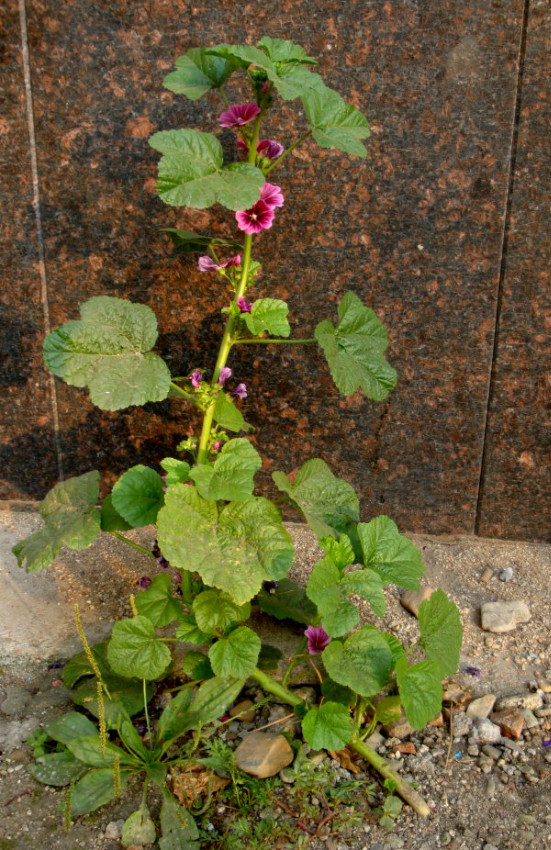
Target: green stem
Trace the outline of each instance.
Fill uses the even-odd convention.
[[[392,780],[395,784],[397,793],[422,817],[426,817],[431,813],[427,804],[418,792],[413,789],[387,761],[360,739],[356,733],[347,745],[360,755],[385,778]],[[291,706],[295,706],[303,702],[295,694],[263,672],[257,669],[253,672],[251,677],[266,691],[274,695]]]
[[[143,680],[142,678],[143,688],[144,712],[145,714],[146,722],[150,744],[152,744],[152,737],[148,710],[147,703],[147,693],[146,682],[145,677]]]
[[[225,366],[233,343],[232,339],[235,327],[238,320],[236,316],[230,315],[226,324],[214,370],[212,382],[212,386],[216,387],[220,370]],[[208,447],[214,416],[215,400],[214,398],[205,412],[199,444],[197,459],[197,464],[205,464],[208,460]],[[245,235],[243,251],[242,271],[240,281],[235,294],[235,301],[244,295],[247,284],[251,258],[252,242],[252,235]],[[261,115],[255,119],[248,159],[249,163],[254,164],[256,152],[256,146],[259,134]]]
[[[310,128],[290,146],[287,150],[266,169],[264,173],[267,175],[277,166],[303,141],[313,132]]]
[[[186,399],[196,405],[197,405],[197,401],[193,395],[184,390],[172,381],[171,384],[171,388],[176,391]]]
[[[130,540],[124,536],[115,531],[111,531],[107,533],[109,533],[117,539],[123,542],[127,545],[134,549],[155,559],[155,557],[151,551]]]
[[[244,338],[242,339],[236,339],[232,341],[232,345],[249,344],[316,344],[318,339],[290,339],[258,338]]]
[[[192,574],[187,570],[184,569],[180,571],[182,579],[181,584],[182,596],[186,605],[190,611],[194,596],[192,582]]]
[[[225,105],[228,106],[230,105],[229,100],[225,92],[221,86],[219,88],[219,92],[223,100]]]
[[[294,667],[302,655],[307,644],[307,640],[306,637],[303,637],[295,654],[292,658],[283,676],[282,681],[282,685],[286,686],[287,682]]]

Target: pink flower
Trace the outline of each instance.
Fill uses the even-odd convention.
[[[228,367],[221,367],[218,378],[218,384],[221,386],[231,377],[232,373],[232,369]]]
[[[195,369],[190,376],[191,385],[195,388],[199,388],[200,384],[202,380],[203,374],[199,369]]]
[[[259,233],[264,229],[269,229],[272,225],[275,215],[273,206],[269,206],[264,200],[260,200],[255,203],[251,209],[236,212],[235,217],[237,221],[239,229],[250,235]]]
[[[214,443],[212,447],[213,451],[218,451],[222,446],[222,442],[220,441],[218,441]]]
[[[267,159],[272,160],[277,159],[284,152],[284,147],[277,141],[269,139],[264,139],[259,141],[257,147],[257,151],[259,155]]]
[[[222,263],[218,264],[208,256],[201,256],[198,260],[198,268],[201,272],[216,271],[232,266],[239,267],[242,263],[242,255],[239,254]]]
[[[248,395],[246,385],[243,383],[239,383],[235,389],[231,391],[231,395],[237,398],[241,399],[245,399]]]
[[[244,126],[252,121],[261,111],[259,106],[253,102],[245,103],[232,105],[229,109],[221,114],[218,120],[221,127],[227,128]]]
[[[322,627],[309,626],[304,633],[308,640],[308,652],[312,655],[320,654],[330,642],[332,640]]]
[[[237,305],[241,313],[251,313],[252,311],[253,302],[247,302],[243,296],[242,296],[237,299]]]
[[[283,206],[284,202],[284,197],[280,187],[266,182],[262,187],[260,191],[260,200],[272,209]]]

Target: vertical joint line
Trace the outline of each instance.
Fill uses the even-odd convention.
[[[25,0],[19,0],[19,11],[21,34],[21,51],[23,68],[30,155],[33,197],[32,206],[34,211],[38,253],[38,264],[40,280],[40,289],[45,335],[51,330],[43,234],[42,226],[36,142],[29,53],[28,42],[27,21]],[[53,375],[49,375],[47,379],[50,397],[54,435],[54,442],[59,480],[64,480],[60,436],[60,429],[56,387]]]
[[[480,466],[475,525],[475,535],[479,534],[482,517],[482,506],[488,462],[488,445],[490,413],[495,394],[495,384],[499,337],[499,323],[502,309],[503,293],[507,264],[513,195],[515,178],[524,76],[528,26],[530,9],[530,0],[525,0],[518,57],[518,69],[513,122],[511,138],[505,211],[503,222],[501,241],[501,256],[494,323],[491,366],[488,387],[483,436],[483,446]]]

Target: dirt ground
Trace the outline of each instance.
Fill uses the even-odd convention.
[[[541,702],[535,720],[517,741],[500,740],[491,752],[465,735],[450,736],[445,728],[430,728],[405,739],[383,738],[381,748],[403,775],[415,781],[433,814],[424,821],[406,807],[392,832],[372,823],[320,839],[313,838],[306,846],[315,850],[438,850],[513,850],[551,846],[550,750],[543,745],[551,736],[551,695],[547,690],[551,681],[549,583],[551,547],[540,544],[515,543],[467,538],[414,536],[414,542],[422,549],[427,569],[426,585],[443,588],[459,606],[465,631],[460,670],[453,679],[471,699],[491,692],[497,696],[540,694]],[[59,670],[47,668],[49,663],[64,659],[78,648],[71,628],[72,603],[79,601],[87,628],[100,635],[117,616],[129,614],[128,599],[138,577],[150,571],[150,560],[107,537],[91,550],[63,555],[49,573],[42,591],[58,612],[55,641],[51,640],[56,617],[41,622],[39,593],[13,570],[7,574],[7,585],[21,600],[35,593],[36,608],[27,606],[30,616],[25,628],[34,649],[26,655],[13,652],[14,642],[25,639],[21,630],[9,634],[4,643],[0,684],[0,792],[0,850],[117,850],[120,841],[105,836],[107,825],[125,818],[136,806],[138,791],[130,788],[120,800],[78,821],[66,833],[58,810],[60,793],[35,782],[26,769],[33,756],[24,741],[33,731],[67,710],[70,696],[59,683]],[[504,634],[489,634],[480,627],[480,607],[484,602],[519,600],[529,605],[531,620]],[[383,621],[371,620],[410,643],[416,634],[416,619],[400,606],[398,590],[388,590],[388,611]],[[298,545],[294,577],[303,582],[316,558],[315,540],[304,526],[289,526]],[[24,536],[38,521],[34,515],[0,512],[0,523],[10,537]],[[414,754],[397,754],[395,746],[406,741],[414,742]],[[134,535],[145,546],[152,544],[150,529],[142,529]]]

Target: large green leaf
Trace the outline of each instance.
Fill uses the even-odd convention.
[[[211,589],[198,594],[193,601],[193,612],[199,629],[204,633],[211,635],[218,631],[224,632],[236,624],[249,618],[251,609],[249,603],[237,604],[227,595]]]
[[[366,523],[358,523],[357,530],[363,552],[365,566],[373,570],[379,574],[385,584],[393,583],[408,589],[419,589],[419,579],[423,576],[425,571],[420,552],[409,539],[400,534],[395,523],[388,516],[381,515]]]
[[[165,472],[165,481],[167,487],[177,483],[186,483],[189,479],[190,465],[187,463],[178,459],[168,457],[161,460],[160,464]]]
[[[328,320],[321,321],[315,328],[315,336],[323,350],[329,366],[333,380],[340,392],[348,397],[361,388],[367,397],[374,400],[384,400],[396,384],[396,372],[386,361],[384,354],[388,346],[388,339],[386,329],[372,310],[364,306],[359,298],[353,292],[347,292],[338,306],[338,323],[336,327]]]
[[[200,686],[194,699],[189,709],[188,721],[190,730],[198,725],[205,725],[221,717],[229,706],[235,701],[245,684],[246,679],[226,679],[215,677],[205,682]]]
[[[182,603],[172,595],[171,580],[167,574],[163,573],[155,577],[149,587],[144,591],[138,594],[136,598],[136,605],[138,612],[146,617],[157,627],[163,627],[178,619],[182,614]]]
[[[77,712],[69,712],[62,717],[47,724],[45,730],[52,739],[67,746],[72,741],[86,736],[87,737],[95,736],[99,738],[99,734],[97,729],[93,722],[88,719],[85,715]]]
[[[28,770],[35,779],[44,784],[57,787],[62,787],[76,781],[88,771],[88,766],[77,760],[70,751],[66,751],[47,754],[38,758],[36,763],[29,765]]]
[[[132,716],[143,711],[143,683],[137,678],[125,678],[112,674],[103,674],[102,679],[109,692],[111,699],[104,695],[103,700],[103,710],[105,714],[107,725],[116,729],[121,706]],[[99,717],[99,709],[97,699],[97,681],[95,677],[88,677],[79,684],[77,688],[72,691],[71,698],[76,705],[80,705],[95,716]],[[152,685],[148,683],[146,693],[148,701],[153,696],[154,690]]]
[[[349,537],[345,534],[341,534],[338,539],[330,536],[320,539],[319,543],[324,552],[341,572],[347,567],[355,563],[356,559],[355,552]]]
[[[114,507],[111,494],[109,494],[103,501],[101,507],[101,527],[102,531],[110,532],[113,531],[123,531],[132,528],[132,525],[123,518]]]
[[[156,520],[158,512],[164,502],[163,482],[161,476],[154,470],[149,467],[139,464],[131,468],[123,474],[113,487],[112,494],[113,505],[120,515],[135,528],[153,524]]]
[[[184,615],[179,621],[176,633],[177,639],[189,643],[198,645],[210,643],[212,638],[210,634],[204,632],[199,628],[193,615]]]
[[[209,659],[204,653],[198,650],[188,650],[185,654],[181,661],[181,668],[184,673],[191,681],[211,679],[214,675]]]
[[[408,721],[414,729],[421,729],[438,714],[442,706],[442,687],[439,669],[436,663],[427,659],[409,667],[406,658],[400,658],[396,664],[396,672],[398,687],[401,699]]]
[[[278,619],[290,619],[306,625],[312,624],[317,616],[317,609],[308,598],[303,588],[299,584],[289,579],[285,578],[278,582],[276,587],[271,590],[262,589],[256,600],[260,608],[266,613]]]
[[[103,744],[97,734],[93,736],[89,736],[71,740],[67,742],[67,746],[70,752],[80,761],[88,766],[97,767],[112,767],[118,759],[120,764],[132,767],[138,767],[140,762],[135,757],[128,754],[126,750],[116,746],[108,741]]]
[[[163,228],[160,232],[168,234],[172,241],[175,248],[185,254],[190,253],[205,253],[210,247],[226,246],[239,251],[243,249],[240,243],[230,239],[217,238],[199,234],[189,231],[185,231],[174,228]]]
[[[133,618],[121,620],[114,624],[107,652],[109,662],[114,671],[122,676],[131,678],[136,677],[152,681],[159,678],[165,672],[171,661],[171,654],[166,644],[155,638],[155,627],[147,617],[141,615]]]
[[[183,689],[173,697],[163,711],[159,719],[157,735],[157,740],[161,743],[166,743],[181,734],[181,730],[187,728],[187,724],[186,713],[191,703],[191,689],[188,687]]]
[[[197,209],[202,209],[218,203],[232,210],[242,210],[250,207],[259,199],[260,189],[264,182],[264,176],[258,168],[248,163],[232,163],[224,166],[222,148],[217,138],[211,134],[189,129],[160,131],[149,138],[149,144],[163,155],[159,164],[157,191],[163,202],[175,206],[187,206]]]
[[[194,572],[198,572],[205,583],[223,590],[238,604],[248,601],[259,591],[263,580],[284,578],[290,567],[293,559],[292,539],[283,527],[279,510],[265,499],[253,497],[226,505],[219,514],[216,502],[203,500],[194,487],[175,485],[168,490],[165,496],[165,506],[158,514],[158,535],[160,548],[172,565]]]
[[[39,506],[39,510],[45,522],[45,526],[41,529],[15,545],[12,550],[20,567],[26,564],[26,571],[30,573],[39,571],[53,562],[63,547],[79,550],[90,546],[100,534],[100,509],[95,504],[99,497],[99,472],[93,471],[57,484],[46,496]]]
[[[260,638],[249,628],[243,626],[234,630],[225,638],[219,640],[209,648],[209,657],[214,673],[218,676],[223,677],[246,678],[253,672],[257,665],[261,646]]]
[[[325,702],[319,707],[312,707],[302,720],[302,731],[306,743],[315,750],[327,749],[332,750],[342,749],[351,739],[354,733],[354,726],[349,711],[343,704],[334,702]]]
[[[289,306],[283,300],[270,298],[262,298],[254,301],[250,313],[245,313],[241,314],[241,318],[245,323],[248,329],[252,335],[257,336],[261,335],[265,332],[273,336],[286,337],[290,335],[290,326],[287,318]]]
[[[383,591],[383,581],[377,572],[370,569],[354,570],[346,574],[342,579],[341,583],[344,589],[350,593],[354,593],[369,602],[375,614],[380,617],[384,616],[386,608],[386,600]]]
[[[304,515],[308,524],[319,537],[334,534],[334,525],[345,518],[357,520],[359,516],[359,501],[351,485],[334,475],[326,463],[320,459],[316,458],[307,461],[301,468],[292,483],[283,472],[274,472],[272,477],[278,489],[288,494],[292,502]]]
[[[165,791],[163,795],[160,817],[162,836],[159,840],[159,850],[200,850],[199,833],[193,817],[188,810],[178,804],[172,796]]]
[[[316,65],[317,61],[313,58],[307,55],[303,47],[289,40],[286,40],[264,36],[258,41],[258,47],[265,52],[274,63],[295,63],[311,65]]]
[[[380,633],[371,626],[364,626],[348,638],[344,643],[338,640],[333,640],[324,650],[322,656],[324,665],[328,673],[335,682],[346,686],[362,696],[370,697],[378,693],[387,682],[392,668],[392,656],[388,645]]]
[[[224,429],[234,432],[238,432],[242,431],[247,432],[252,429],[245,421],[241,412],[232,401],[228,394],[220,391],[217,396],[214,409],[214,420]]]
[[[307,586],[307,593],[309,597],[316,605],[321,618],[323,629],[332,637],[339,637],[346,634],[359,623],[360,617],[356,606],[347,599],[347,594],[341,582],[341,572],[328,556],[317,563],[314,567]]]
[[[71,793],[70,814],[74,817],[94,811],[112,800],[115,796],[116,786],[113,768],[100,768],[91,770],[82,777],[74,786]],[[120,790],[124,790],[130,773],[125,770],[120,770]]]
[[[428,659],[436,663],[438,667],[442,678],[453,675],[458,668],[462,638],[462,628],[458,608],[447,596],[443,590],[434,591],[429,599],[422,602],[419,609],[418,618],[421,635],[420,642]]]
[[[46,337],[43,349],[45,365],[49,370],[72,386],[89,388],[91,401],[102,410],[114,410],[164,399],[168,396],[171,380],[170,371],[162,359],[150,351],[157,339],[157,319],[149,306],[107,296],[99,296],[91,299],[81,306],[81,320],[66,323]]]
[[[244,438],[235,438],[226,443],[217,457],[213,465],[202,464],[191,469],[190,476],[195,482],[200,496],[208,500],[219,500],[238,501],[243,500],[251,496],[254,488],[254,476],[261,467],[262,463],[260,456],[249,441]]]
[[[324,86],[319,86],[315,89],[306,89],[301,95],[306,115],[316,141],[322,148],[334,148],[361,157],[366,157],[367,151],[361,140],[370,137],[370,131],[366,117],[358,110],[346,101],[335,91]]]
[[[166,76],[163,82],[164,87],[177,94],[182,94],[192,100],[197,100],[213,88],[220,88],[235,69],[235,65],[231,62],[219,57],[210,55],[205,48],[192,48],[175,61],[176,70]]]

